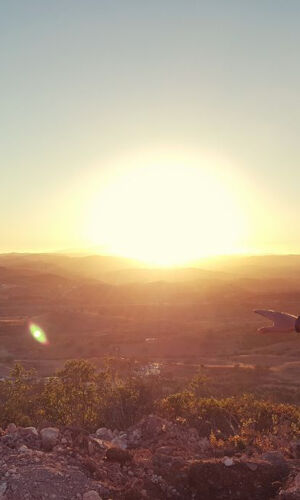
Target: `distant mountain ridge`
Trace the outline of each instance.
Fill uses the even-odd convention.
[[[239,284],[251,287],[255,286],[255,280],[267,280],[273,280],[273,286],[277,285],[286,287],[287,284],[300,285],[300,255],[244,256],[221,257],[196,261],[192,267],[187,266],[170,268],[153,268],[144,266],[136,260],[121,257],[97,255],[72,255],[48,253],[42,254],[14,254],[0,254],[0,277],[15,272],[19,274],[30,275],[39,274],[59,276],[70,279],[99,280],[110,284],[143,283],[162,281],[177,283],[202,280],[207,281],[212,280],[231,281],[241,280]]]

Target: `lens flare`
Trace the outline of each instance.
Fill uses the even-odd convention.
[[[49,343],[46,335],[42,328],[37,325],[33,323],[30,323],[29,328],[29,330],[33,338],[40,343],[44,344],[45,345]]]

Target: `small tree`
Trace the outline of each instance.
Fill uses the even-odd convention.
[[[86,427],[93,427],[98,422],[99,400],[96,382],[97,377],[95,367],[90,363],[84,360],[71,360],[67,362],[62,370],[58,371],[56,377],[51,377],[45,386],[42,397],[44,405],[46,419],[65,425],[76,425]]]
[[[1,413],[1,424],[5,426],[10,422],[14,422],[18,425],[31,425],[35,419],[38,403],[38,397],[36,373],[35,370],[26,370],[21,364],[17,363],[10,372],[10,378],[0,383]]]

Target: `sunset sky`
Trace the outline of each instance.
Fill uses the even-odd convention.
[[[14,0],[0,2],[1,105],[0,122],[0,210],[0,251],[36,251],[89,249],[136,257],[158,264],[178,264],[198,256],[240,252],[255,253],[300,252],[299,220],[300,210],[300,107],[299,26],[300,4],[298,0],[204,1],[150,0]]]

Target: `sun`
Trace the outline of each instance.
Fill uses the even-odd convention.
[[[136,165],[114,175],[100,190],[93,200],[89,210],[88,223],[89,240],[96,245],[101,245],[108,253],[136,258],[154,266],[172,266],[181,265],[199,257],[236,252],[241,239],[243,220],[235,198],[233,189],[224,173],[216,173],[216,169],[193,162],[167,162],[163,161]]]

